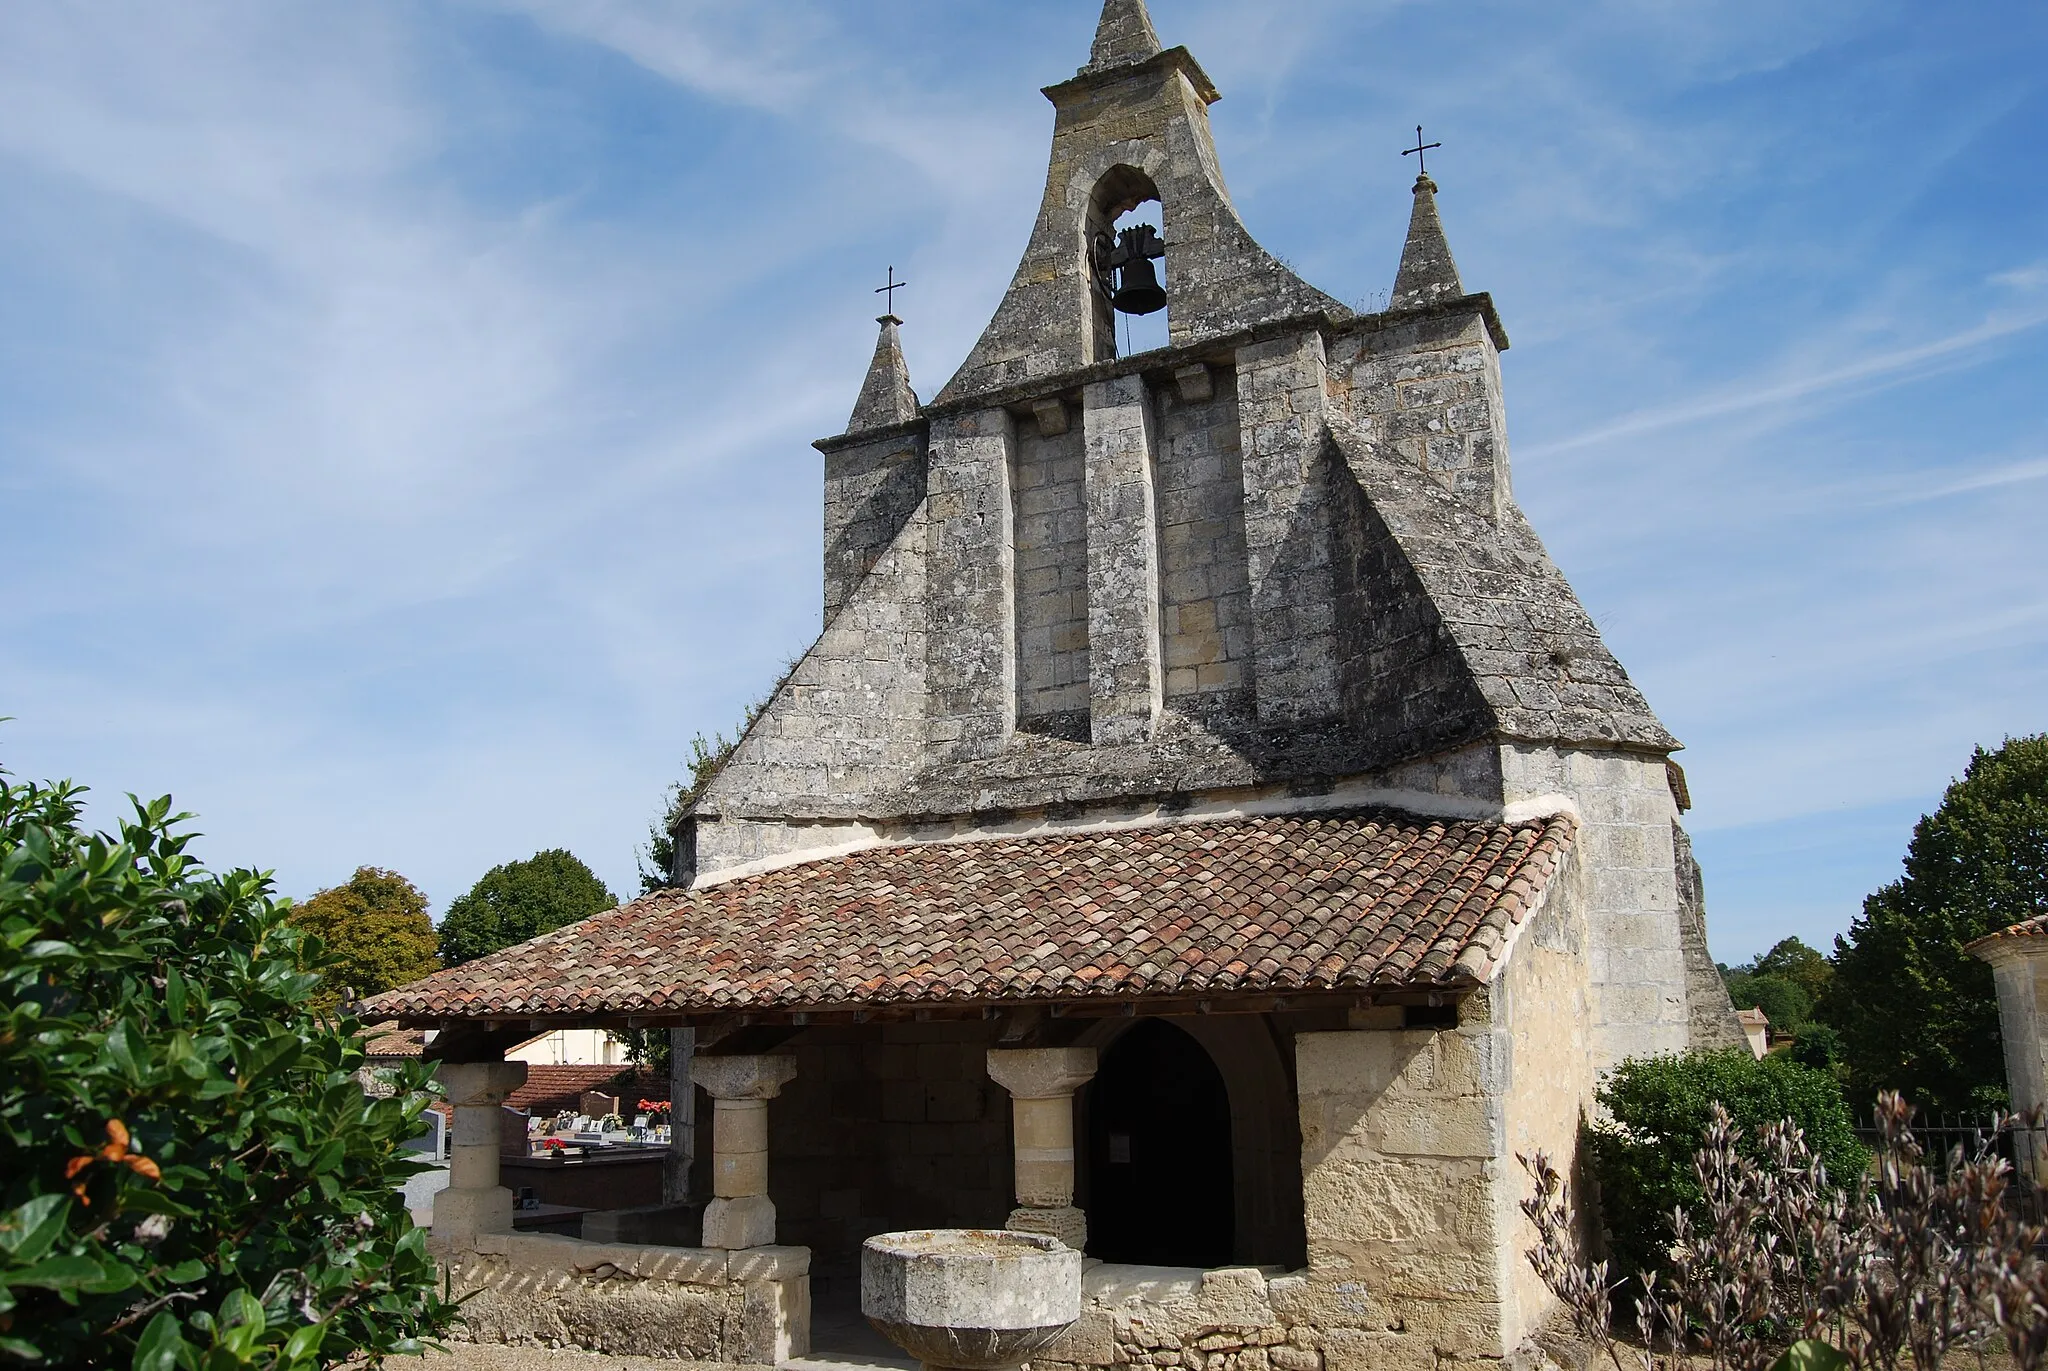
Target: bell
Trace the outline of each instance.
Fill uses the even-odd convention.
[[[1158,282],[1151,261],[1139,254],[1121,265],[1121,284],[1110,300],[1115,311],[1133,315],[1143,315],[1158,311],[1167,305],[1167,294]]]

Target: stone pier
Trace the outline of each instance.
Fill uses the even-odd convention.
[[[1098,1053],[1093,1048],[1043,1048],[1039,1049],[989,1049],[987,1056],[988,1075],[1012,1095],[1016,1198],[1019,1207],[1011,1213],[1005,1226],[1013,1231],[1049,1234],[1075,1250],[1083,1249],[1087,1233],[1085,1213],[1074,1207],[1075,1173],[1073,1094],[1096,1074]]]
[[[484,1233],[509,1233],[513,1226],[512,1194],[500,1183],[501,1111],[506,1098],[526,1081],[528,1070],[525,1062],[442,1062],[436,1069],[436,1078],[443,1084],[454,1112],[448,1186],[435,1194],[432,1209],[432,1231],[437,1239],[460,1243]]]
[[[796,1058],[785,1054],[699,1057],[692,1065],[692,1077],[714,1100],[713,1137],[713,1196],[703,1217],[703,1242],[706,1248],[737,1250],[773,1245],[776,1240],[775,1208],[767,1193],[768,1155],[767,1104],[796,1073]]]

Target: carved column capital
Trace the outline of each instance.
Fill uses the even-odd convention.
[[[990,1049],[987,1054],[988,1075],[1008,1091],[1014,1099],[1052,1099],[1070,1096],[1095,1075],[1099,1056],[1094,1048],[1037,1048],[1033,1049]]]

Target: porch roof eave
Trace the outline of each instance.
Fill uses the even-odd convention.
[[[768,1025],[804,1026],[902,1022],[995,1020],[1032,1011],[1054,1019],[1292,1012],[1411,1005],[1456,1004],[1478,987],[1478,982],[1462,979],[1440,983],[1389,985],[1383,988],[1276,992],[1217,992],[1173,996],[867,1002],[849,1001],[823,1004],[672,1008],[649,1007],[465,1011],[460,1005],[379,1015],[379,1021],[409,1028],[525,1029],[535,1034],[569,1027],[632,1030],[671,1028],[717,1028]]]

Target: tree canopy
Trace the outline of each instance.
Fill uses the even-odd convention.
[[[364,997],[417,980],[438,968],[437,935],[429,918],[427,897],[398,872],[366,866],[357,868],[348,883],[321,891],[292,910],[288,920],[296,927],[322,940],[329,962],[315,1004],[319,1009],[333,1008],[348,989]]]
[[[443,963],[452,967],[614,907],[618,901],[589,867],[565,849],[551,849],[536,853],[532,858],[492,867],[468,892],[451,903],[440,926],[440,953]]]
[[[1833,968],[1825,956],[1795,936],[1784,938],[1768,951],[1739,966],[1719,968],[1736,1009],[1761,1008],[1775,1030],[1790,1033],[1804,1028],[1832,978]]]
[[[313,1010],[320,978],[314,945],[272,898],[268,875],[246,870],[211,875],[188,856],[168,798],[143,805],[111,836],[82,830],[76,787],[10,784],[0,775],[0,1104],[0,1358],[43,1365],[299,1371],[412,1351],[450,1326],[457,1309],[437,1296],[438,1272],[397,1188],[420,1164],[407,1146],[427,1102],[424,1067],[399,1067],[394,1097],[368,1099],[355,1076],[366,1060],[355,1022]]]
[[[1836,938],[1833,979],[1820,1015],[1839,1029],[1852,1098],[1868,1102],[1880,1088],[1897,1089],[1931,1109],[1963,1111],[2003,1102],[2006,1091],[1995,987],[1990,967],[1962,950],[1972,940],[2048,910],[2048,734],[2009,740],[1995,751],[1976,750],[1962,778],[1949,786],[1938,809],[1917,824],[1906,855],[1904,876],[1870,895],[1845,937]]]

